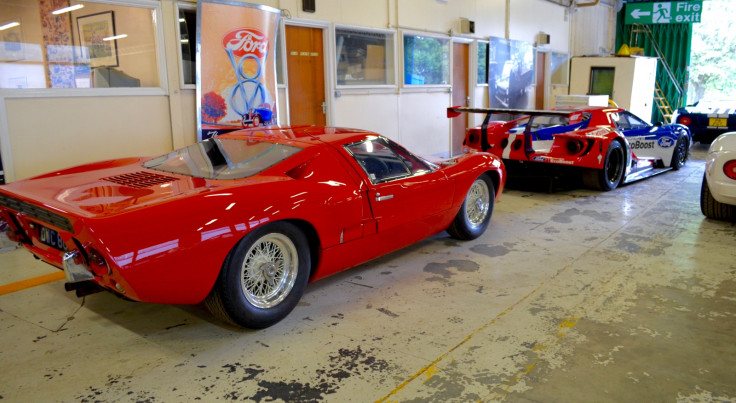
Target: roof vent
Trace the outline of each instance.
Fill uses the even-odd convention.
[[[143,171],[103,178],[102,180],[109,181],[123,186],[127,186],[137,188],[142,188],[149,187],[175,181],[177,178]]]

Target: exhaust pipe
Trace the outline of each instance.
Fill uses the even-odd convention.
[[[75,291],[77,297],[81,298],[82,297],[104,291],[106,290],[95,283],[91,281],[82,281],[84,282],[70,283],[65,283],[64,287],[66,291]]]

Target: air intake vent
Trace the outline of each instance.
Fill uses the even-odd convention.
[[[137,188],[142,188],[149,187],[175,181],[177,178],[142,171],[133,173],[120,175],[105,178],[101,179],[121,185]]]
[[[2,206],[29,216],[57,227],[65,231],[72,233],[74,232],[72,224],[66,217],[29,203],[4,195],[0,195],[0,205]]]

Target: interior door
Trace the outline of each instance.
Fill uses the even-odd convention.
[[[536,70],[535,103],[535,109],[541,110],[545,108],[544,102],[545,98],[545,74],[547,53],[543,52],[537,52]]]
[[[468,90],[469,84],[468,76],[469,62],[469,44],[463,43],[453,43],[453,71],[452,94],[452,106],[469,106],[469,94]],[[457,117],[452,119],[452,140],[451,155],[457,155],[462,153],[462,144],[465,137],[465,131],[468,126],[468,121],[467,114],[464,113]]]
[[[315,28],[285,25],[285,43],[287,55],[289,113],[289,120],[291,125],[298,125],[302,124],[326,126],[326,115],[324,65],[323,32],[322,28]]]

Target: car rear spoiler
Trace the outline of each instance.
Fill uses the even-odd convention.
[[[481,126],[481,134],[480,138],[482,151],[486,151],[492,147],[488,141],[488,125],[492,114],[499,114],[522,115],[532,116],[537,115],[546,115],[569,116],[571,111],[530,110],[520,109],[484,108],[473,108],[456,106],[447,108],[447,118],[453,118],[459,116],[463,113],[485,113],[486,115]],[[531,145],[531,134],[527,127],[524,131],[525,154],[529,157],[534,150]]]

